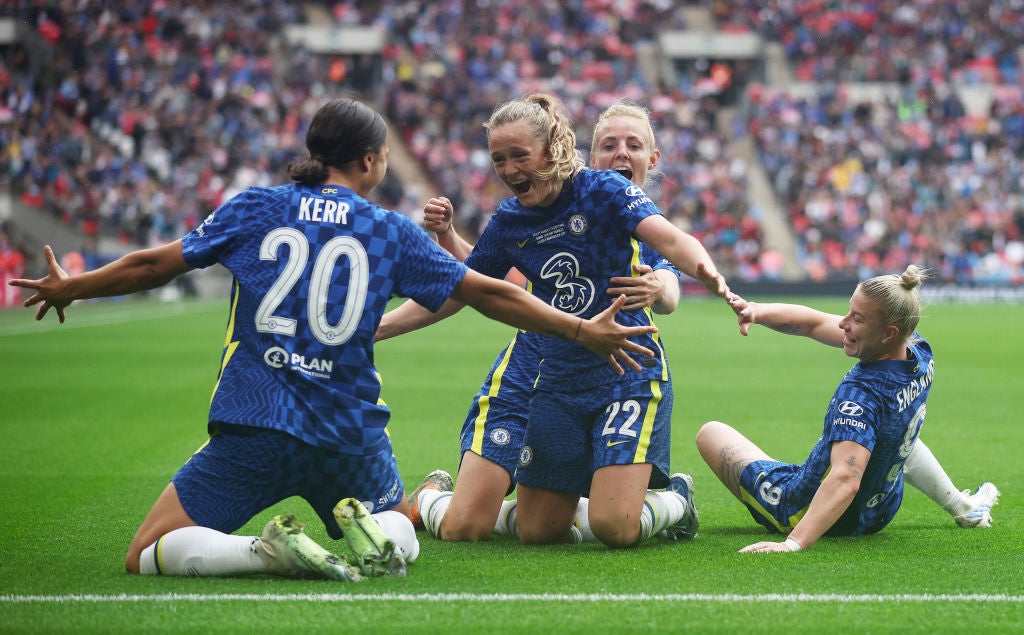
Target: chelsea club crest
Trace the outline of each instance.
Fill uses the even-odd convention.
[[[569,219],[568,226],[569,231],[574,235],[581,235],[587,231],[587,222],[583,215],[576,214]]]

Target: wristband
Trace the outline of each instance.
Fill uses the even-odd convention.
[[[583,320],[584,319],[580,318],[573,339],[574,342],[578,341],[578,337],[582,326]]]
[[[791,552],[798,552],[803,550],[802,546],[799,542],[789,536],[785,541],[784,544],[788,547]]]

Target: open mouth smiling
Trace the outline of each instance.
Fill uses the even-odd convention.
[[[531,187],[530,181],[524,181],[514,184],[510,184],[513,190],[518,194],[523,194],[527,192]]]
[[[633,177],[633,172],[631,168],[627,166],[620,166],[614,168],[614,170],[625,177],[626,179],[631,181]]]

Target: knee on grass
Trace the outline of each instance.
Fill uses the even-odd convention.
[[[494,528],[494,520],[488,522],[484,519],[473,517],[460,518],[449,513],[441,523],[441,540],[453,542],[472,542],[485,541],[491,538]]]
[[[607,547],[614,549],[624,548],[635,546],[640,536],[640,523],[638,517],[635,523],[629,523],[628,519],[617,515],[610,517],[602,517],[591,510],[590,519],[590,528],[596,538]]]

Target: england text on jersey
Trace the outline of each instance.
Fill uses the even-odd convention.
[[[934,376],[934,362],[930,360],[927,370],[924,375],[911,381],[910,383],[903,387],[896,397],[899,404],[899,411],[901,412],[918,396],[930,385]]]

